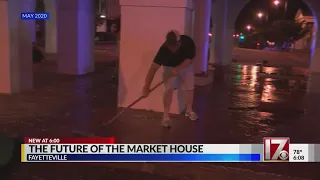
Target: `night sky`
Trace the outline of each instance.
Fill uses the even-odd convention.
[[[303,1],[304,0],[287,0],[288,2],[287,12],[285,16],[285,9],[283,4],[279,5],[278,9],[272,2],[272,0],[253,0],[250,2],[243,8],[238,17],[235,24],[235,28],[236,32],[240,32],[244,30],[247,25],[249,24],[255,27],[258,27],[266,24],[267,23],[266,19],[262,20],[261,20],[257,17],[257,13],[260,12],[265,13],[263,14],[268,14],[268,22],[271,23],[275,20],[280,20],[285,18],[289,20],[293,20],[297,12],[300,8],[304,11],[310,14],[311,12],[309,8]]]

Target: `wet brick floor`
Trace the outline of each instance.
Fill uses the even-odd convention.
[[[172,129],[163,129],[160,125],[161,114],[153,112],[134,110],[129,110],[116,122],[107,126],[102,124],[114,116],[116,111],[117,88],[111,77],[115,69],[108,64],[100,62],[96,64],[96,72],[88,75],[76,77],[56,74],[54,63],[46,63],[35,66],[35,90],[13,95],[0,95],[0,132],[13,137],[37,136],[52,137],[73,137],[72,130],[94,133],[100,136],[113,136],[122,143],[261,143],[264,136],[289,136],[294,143],[320,143],[318,115],[317,109],[320,97],[316,95],[309,98],[305,93],[306,81],[298,80],[298,76],[290,80],[277,80],[270,78],[258,78],[259,66],[235,65],[228,71],[222,73],[218,68],[215,72],[215,80],[211,85],[196,88],[195,109],[201,119],[196,122],[191,122],[180,116],[173,116],[174,122]],[[107,167],[103,164],[23,164],[10,179],[14,180],[19,179],[34,180],[41,179],[45,180],[56,179],[75,179],[92,180],[105,178],[114,179],[127,179],[131,177],[156,180],[156,174],[161,174],[167,176],[174,174],[178,170],[170,168],[170,164],[157,165],[153,175],[136,171],[132,172],[121,169],[121,164],[116,168]],[[281,163],[211,163],[199,164],[191,163],[189,168],[194,169],[199,167],[204,168],[208,166],[215,167],[215,179],[249,179],[271,179],[271,173],[283,175],[280,179],[285,179],[289,177],[299,177],[311,179],[320,179],[320,165],[313,163],[297,163],[293,164]],[[293,68],[285,70],[292,74],[305,74],[307,70]],[[263,70],[269,73],[276,73],[283,70],[276,68],[268,67]],[[188,175],[188,172],[181,172],[179,176],[184,173],[187,179],[197,179],[195,175]],[[203,175],[202,179],[213,179],[213,177]],[[159,178],[165,180],[165,176]],[[251,171],[240,171],[239,169]],[[262,175],[257,173],[267,173]]]

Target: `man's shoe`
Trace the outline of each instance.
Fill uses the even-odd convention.
[[[189,118],[190,120],[195,121],[199,118],[198,117],[196,113],[191,111],[192,112],[187,112],[186,111],[185,116]]]
[[[171,121],[169,117],[163,117],[162,122],[161,121],[162,126],[167,128],[170,127],[171,127]]]

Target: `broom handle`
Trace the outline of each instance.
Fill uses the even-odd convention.
[[[141,100],[145,98],[145,96],[141,95],[143,96],[141,96],[129,105],[125,108],[130,108],[140,101]],[[160,82],[153,87],[149,90],[149,93],[153,92],[155,90],[165,82],[163,81]]]
[[[124,113],[127,108],[130,108],[139,102],[146,97],[142,95],[143,96],[141,96],[133,102],[130,104],[125,108],[124,108],[115,116],[108,122],[106,123],[108,124],[112,123],[114,121]],[[153,87],[151,88],[149,93],[153,92],[155,90],[165,82],[163,81],[160,82]]]

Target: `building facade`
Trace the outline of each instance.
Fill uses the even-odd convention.
[[[302,23],[302,28],[306,28],[310,29],[310,33],[307,34],[303,37],[297,41],[295,42],[294,47],[297,50],[310,50],[312,47],[312,42],[313,34],[315,31],[315,25],[314,23],[315,19],[312,14],[312,12],[306,11],[301,10],[303,9],[299,9],[296,14],[295,19],[296,22]]]

